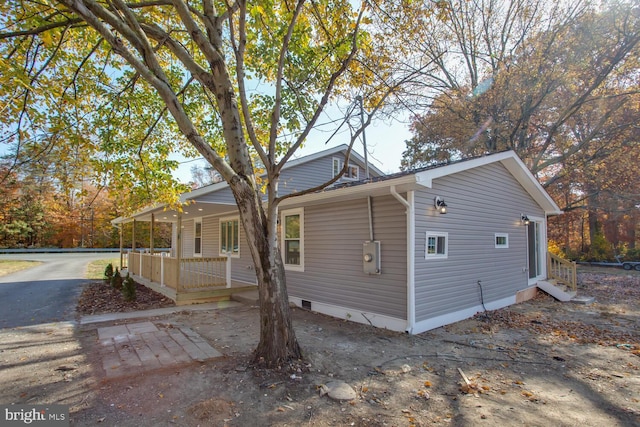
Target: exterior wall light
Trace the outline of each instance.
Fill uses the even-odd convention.
[[[445,202],[443,197],[439,196],[436,196],[434,200],[434,205],[437,210],[440,214],[446,214],[447,212],[447,205]]]
[[[530,221],[527,215],[523,214],[521,214],[521,221],[523,225],[528,226],[530,223]]]

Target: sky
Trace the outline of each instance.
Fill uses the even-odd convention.
[[[402,154],[405,149],[405,141],[411,138],[408,124],[397,121],[390,122],[379,120],[373,120],[370,126],[365,129],[365,136],[369,154],[368,159],[370,163],[386,174],[399,171]],[[312,131],[303,147],[297,151],[293,158],[297,158],[316,153],[343,144],[349,144],[349,132],[346,128],[337,133],[328,143],[324,143],[331,135],[333,130],[325,132],[319,131]],[[193,165],[206,165],[205,160],[186,161],[182,158],[183,162],[174,174],[176,178],[185,183],[192,180],[191,169]],[[362,138],[354,144],[354,150],[364,157]]]

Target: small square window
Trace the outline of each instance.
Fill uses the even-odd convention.
[[[359,167],[353,164],[349,164],[345,172],[342,176],[342,179],[352,181],[359,180]],[[333,175],[334,177],[338,175],[342,169],[344,165],[344,161],[338,158],[333,158],[332,160]]]
[[[425,257],[426,259],[435,258],[448,258],[448,232],[426,232],[426,240]]]
[[[507,248],[509,247],[508,240],[508,233],[495,233],[494,238],[495,248]]]

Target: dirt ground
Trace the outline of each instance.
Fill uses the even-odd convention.
[[[414,336],[343,321],[299,309],[293,309],[295,331],[305,354],[304,368],[297,371],[269,372],[250,368],[249,361],[258,339],[258,308],[246,306],[207,311],[185,311],[149,319],[157,325],[191,327],[225,357],[107,380],[96,352],[97,325],[78,326],[63,324],[0,331],[0,358],[3,368],[0,402],[69,404],[72,425],[143,426],[472,426],[640,426],[640,272],[581,269],[579,292],[596,297],[595,304],[560,303],[542,293],[533,300]],[[343,380],[356,392],[353,400],[337,401],[322,393],[322,384]],[[51,346],[39,345],[44,336]]]

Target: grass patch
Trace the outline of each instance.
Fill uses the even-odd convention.
[[[119,267],[120,263],[120,258],[118,257],[116,258],[110,258],[93,261],[88,265],[87,274],[87,278],[93,280],[100,280],[104,279],[104,275],[105,269],[110,262],[114,267]]]
[[[0,276],[8,275],[8,274],[22,270],[34,267],[42,263],[41,262],[33,261],[9,260],[0,260]]]

